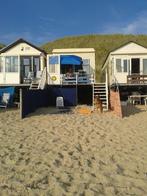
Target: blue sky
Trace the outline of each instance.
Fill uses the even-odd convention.
[[[41,45],[44,43],[67,36],[81,35],[86,34],[112,34],[116,33],[131,34],[147,34],[147,0],[0,0],[0,43],[8,44],[12,42],[21,37],[37,45]]]

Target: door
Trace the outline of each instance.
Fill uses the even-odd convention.
[[[33,67],[34,77],[38,76],[36,75],[39,70],[40,72],[40,57],[38,56],[34,56],[33,59]]]
[[[20,60],[21,64],[21,81],[23,84],[24,78],[28,78],[29,74],[29,72],[33,71],[32,70],[31,57],[29,56],[21,56]]]
[[[140,59],[138,58],[132,58],[131,61],[131,74],[140,74]]]

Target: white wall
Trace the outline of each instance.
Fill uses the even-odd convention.
[[[3,53],[0,54],[0,56],[3,56],[4,58],[4,60],[6,56],[18,56],[19,65],[18,68],[18,72],[16,73],[5,73],[5,69],[6,68],[4,68],[2,73],[0,73],[0,84],[20,84],[20,56],[39,56],[41,55],[41,51],[40,51],[26,43],[22,43],[18,44],[7,51]],[[42,71],[44,67],[44,58],[42,55],[40,58],[40,67]],[[4,61],[3,59],[3,63],[4,67],[5,67],[5,60]]]
[[[90,65],[92,69],[91,70],[91,75],[93,70],[95,73],[95,50],[92,48],[74,48],[72,49],[54,49],[52,53],[55,55],[55,54],[64,55],[75,55],[81,57],[83,59],[90,59]]]
[[[38,57],[41,53],[40,51],[32,47],[26,43],[21,43],[19,44],[18,44],[10,49],[4,53],[0,54],[3,56],[7,56],[11,55],[9,56],[13,55],[11,56],[16,55],[23,55],[21,56],[25,55],[23,56],[27,55],[25,56],[30,55],[28,56],[34,55],[38,55]]]
[[[83,49],[73,48],[75,49],[55,49],[53,50],[53,54],[51,55],[47,55],[47,70],[49,74],[48,75],[48,83],[51,84],[59,84],[61,83],[60,78],[60,55],[75,55],[81,57],[83,59],[90,59],[90,73],[93,74],[95,73],[95,50],[93,49],[85,49],[81,48]],[[57,71],[56,73],[50,73],[49,70],[49,56],[58,56],[59,58],[59,64],[56,65]],[[54,75],[57,79],[54,81],[51,79]]]
[[[114,81],[115,79],[115,77],[119,84],[120,83],[125,83],[123,84],[127,83],[127,76],[131,74],[131,59],[135,58],[139,58],[140,60],[140,74],[143,74],[143,59],[147,59],[147,54],[143,54],[129,55],[123,54],[125,55],[112,54],[114,55],[110,55],[109,60],[109,81],[111,85]],[[127,73],[121,72],[122,73],[118,72],[117,73],[116,66],[116,59],[120,59],[124,60],[125,59],[130,60],[130,68]]]

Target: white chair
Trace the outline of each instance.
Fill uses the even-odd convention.
[[[4,93],[3,92],[2,97],[0,104],[0,107],[5,108],[7,108],[10,98],[10,94],[8,93]]]
[[[59,108],[64,108],[64,102],[63,97],[57,97],[56,100],[56,107]]]

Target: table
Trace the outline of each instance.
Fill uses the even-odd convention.
[[[146,106],[147,104],[147,95],[130,95],[128,99],[132,104],[135,104],[136,102],[140,104],[141,104],[141,99],[144,98],[144,102]]]

